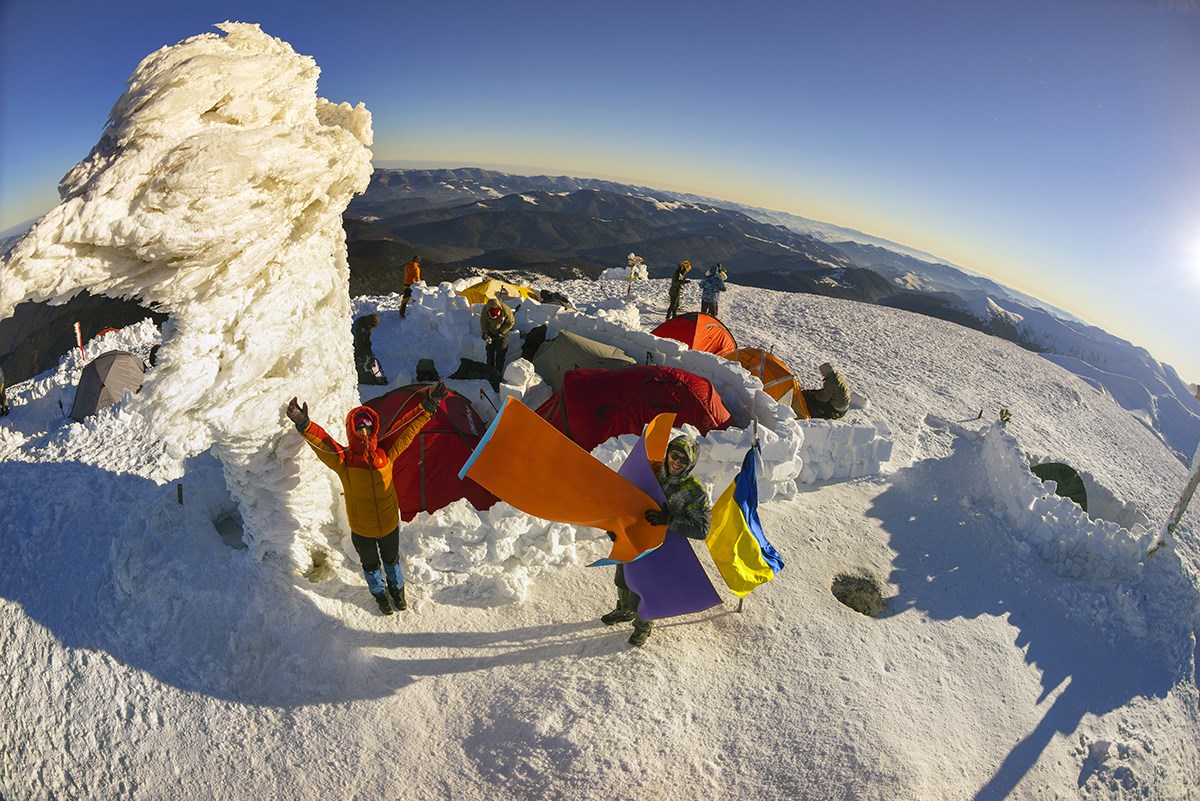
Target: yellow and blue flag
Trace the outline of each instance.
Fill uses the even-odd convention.
[[[706,542],[715,564],[731,591],[741,599],[758,586],[774,578],[784,567],[783,560],[765,536],[758,516],[757,463],[757,447],[749,449],[738,475],[712,507],[712,524]]]

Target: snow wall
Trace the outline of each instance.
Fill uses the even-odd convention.
[[[1148,557],[1147,552],[1158,536],[1156,530],[1139,523],[1126,527],[1117,522],[1092,517],[1071,500],[1055,495],[1053,482],[1043,482],[1030,471],[1031,460],[1001,424],[994,424],[977,433],[955,428],[979,443],[981,468],[974,494],[1010,525],[1013,537],[1020,543],[1020,550],[1037,558],[1065,582],[1053,585],[1068,612],[1106,631],[1121,629],[1156,642],[1176,643],[1180,638],[1155,634],[1156,627],[1192,626],[1200,622],[1200,602],[1174,549],[1165,548]],[[1122,511],[1124,518],[1145,517],[1128,505]],[[1112,492],[1099,492],[1102,503],[1111,505]],[[1089,493],[1089,509],[1095,481],[1085,477]],[[1183,652],[1177,658],[1186,659],[1191,655]]]
[[[316,95],[319,70],[314,61],[254,25],[228,22],[216,26],[226,34],[203,34],[148,55],[137,67],[93,151],[66,175],[60,186],[61,204],[41,219],[9,253],[0,269],[0,318],[26,300],[62,303],[80,291],[140,299],[169,314],[157,365],[131,407],[146,415],[156,436],[179,462],[210,449],[220,462],[228,488],[237,504],[247,544],[260,556],[288,552],[297,566],[309,564],[308,545],[339,535],[336,478],[296,458],[304,446],[282,414],[288,398],[298,396],[318,411],[342,414],[357,401],[350,332],[349,272],[341,216],[353,195],[366,190],[371,172],[371,116],[364,106],[332,103]]]

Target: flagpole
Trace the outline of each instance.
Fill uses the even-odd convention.
[[[1153,555],[1161,548],[1166,545],[1173,545],[1174,538],[1173,534],[1181,520],[1184,513],[1200,482],[1200,446],[1199,444],[1191,462],[1191,472],[1182,492],[1153,544],[1147,552],[1147,558]]]

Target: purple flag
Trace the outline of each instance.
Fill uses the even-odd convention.
[[[624,565],[626,584],[642,598],[637,612],[642,619],[651,620],[703,611],[722,602],[686,537],[668,531],[663,545]],[[626,459],[618,473],[661,504],[666,499],[646,453],[644,438],[640,438]]]

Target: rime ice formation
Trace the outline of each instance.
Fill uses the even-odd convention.
[[[285,437],[284,403],[294,394],[310,402],[314,419],[330,425],[357,401],[351,355],[349,278],[341,216],[353,194],[364,191],[370,176],[371,117],[366,108],[317,98],[318,66],[254,24],[227,22],[216,26],[226,34],[201,34],[147,56],[135,70],[95,149],[61,181],[61,204],[43,218],[13,250],[0,271],[0,319],[25,300],[63,302],[83,289],[112,296],[139,297],[170,314],[159,359],[136,403],[173,456],[182,459],[211,448],[221,462],[230,491],[239,504],[247,541],[259,552],[289,550],[303,564],[305,543],[329,534],[335,525],[329,474],[297,464],[298,437]]]

